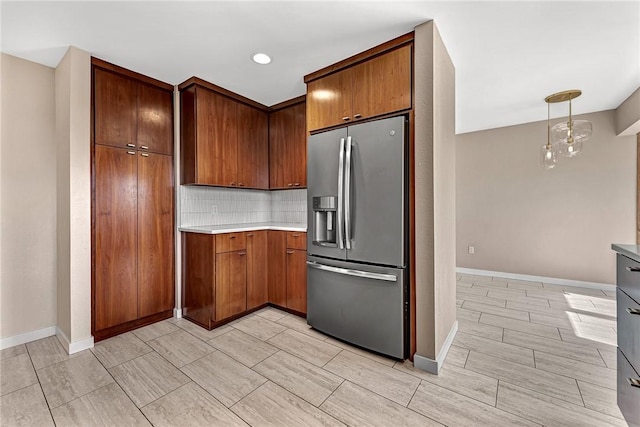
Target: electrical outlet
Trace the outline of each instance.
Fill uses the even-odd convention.
[[[212,213],[214,214],[218,214],[218,206],[216,205],[212,205]]]
[[[475,247],[473,246],[469,246],[468,249],[468,253],[470,254],[474,254],[475,252]]]

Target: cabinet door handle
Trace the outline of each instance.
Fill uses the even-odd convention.
[[[141,156],[148,157],[149,157],[149,154],[147,153],[141,153]]]
[[[640,315],[640,309],[632,308],[626,308],[626,310],[629,314],[636,315]]]
[[[139,147],[144,150],[148,150],[148,146],[146,146],[143,145]]]
[[[234,239],[237,237],[235,235],[231,235],[230,237],[229,235],[229,239]]]
[[[246,185],[243,183],[239,183],[236,185],[243,187]]]
[[[289,256],[290,255],[294,253],[294,251],[291,251],[287,250],[286,252]]]
[[[253,234],[247,234],[247,237],[252,237],[255,235]]]
[[[237,254],[240,256],[242,256],[246,255],[246,252],[238,252]]]
[[[354,117],[354,119],[360,118],[363,116],[360,114],[355,114]]]
[[[298,182],[294,183],[294,186],[299,187],[300,185],[300,183],[296,183]]]
[[[135,148],[135,144],[129,143],[125,145],[130,148]]]
[[[292,183],[288,183],[288,187],[292,187],[294,185]]]
[[[344,121],[349,121],[350,119],[350,117],[346,116],[341,119]]]
[[[627,378],[627,379],[629,383],[632,387],[636,387],[640,388],[640,379],[631,378]]]
[[[640,267],[632,267],[628,266],[626,267],[625,267],[627,271],[632,272],[640,272]]]
[[[135,152],[133,151],[127,151],[127,154],[131,155],[135,155]]]
[[[291,234],[292,237],[298,237],[301,235],[299,234]]]
[[[235,182],[231,182],[230,185],[232,186],[236,186],[236,183]]]

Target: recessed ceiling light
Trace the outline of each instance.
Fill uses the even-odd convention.
[[[263,53],[256,53],[251,56],[251,57],[253,61],[259,64],[264,65],[268,64],[271,62],[271,58],[267,54]]]

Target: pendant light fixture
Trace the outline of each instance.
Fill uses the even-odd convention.
[[[590,122],[586,120],[573,120],[572,115],[572,100],[580,96],[581,90],[568,90],[550,95],[544,98],[548,105],[547,138],[547,144],[543,145],[542,150],[542,164],[545,168],[550,169],[554,167],[558,161],[558,155],[566,157],[574,157],[580,154],[583,148],[583,142],[587,141],[592,135],[592,126]],[[556,103],[565,102],[569,101],[569,115],[567,121],[560,122],[551,127],[550,122],[550,103]]]

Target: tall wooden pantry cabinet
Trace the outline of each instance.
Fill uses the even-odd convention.
[[[92,57],[92,237],[92,332],[96,341],[172,316],[175,304],[174,277],[174,185],[173,162],[173,90],[172,86]]]

